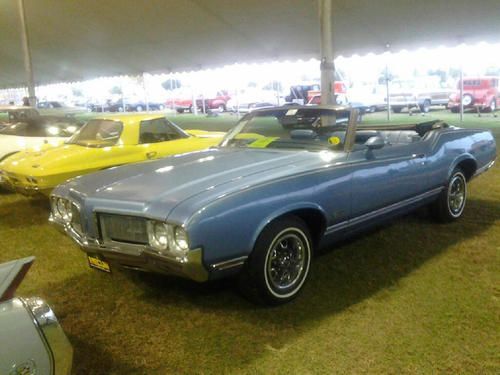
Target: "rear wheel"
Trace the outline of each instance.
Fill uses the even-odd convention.
[[[431,212],[436,219],[442,222],[451,222],[461,217],[465,208],[467,192],[467,181],[464,174],[460,168],[456,168],[453,172],[446,187],[435,202],[431,204]]]
[[[430,110],[431,103],[430,100],[426,99],[421,105],[419,105],[421,112],[426,113],[428,113]]]
[[[490,103],[489,106],[484,109],[485,112],[495,112],[496,110],[496,100],[497,99],[493,98]]]
[[[391,108],[393,109],[392,110],[396,113],[401,113],[401,112],[403,108],[404,107],[395,106]]]
[[[303,221],[294,216],[288,216],[272,222],[261,232],[255,244],[254,249],[240,275],[239,284],[244,295],[255,302],[271,305],[276,305],[288,302],[296,297],[301,290],[308,276],[309,272],[312,253],[312,243],[309,231]]]
[[[458,113],[460,112],[460,108],[458,107],[451,107],[450,110],[452,113]]]

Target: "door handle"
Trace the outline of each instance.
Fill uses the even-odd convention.
[[[156,157],[157,153],[158,152],[153,151],[152,152],[148,152],[146,153],[146,157],[149,159],[151,159],[155,157]]]
[[[425,154],[421,153],[423,154],[412,154],[412,158],[415,159],[420,159],[425,158]]]

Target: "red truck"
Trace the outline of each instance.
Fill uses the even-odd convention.
[[[291,86],[289,95],[285,97],[285,102],[299,102],[303,104],[319,104],[321,96],[320,85],[319,83],[304,83],[297,85]],[[347,87],[343,81],[335,81],[333,86],[335,95],[336,96],[337,104],[347,104],[346,92],[347,94]]]
[[[213,95],[205,96],[203,104],[203,97],[199,97],[196,99],[196,103],[198,110],[202,111],[204,107],[206,111],[207,110],[218,110],[221,112],[226,111],[227,102],[231,98],[226,91],[222,90],[217,92]],[[174,99],[173,103],[177,112],[182,113],[186,111],[193,112],[193,103],[192,99],[178,99]],[[166,104],[172,104],[172,101]]]
[[[464,84],[464,88],[462,101],[464,108],[476,108],[483,112],[494,112],[500,104],[500,94],[499,83],[500,77],[468,77],[463,80]],[[452,112],[456,113],[460,111],[460,91],[458,91],[451,95],[449,100],[448,107]],[[460,89],[461,82],[459,80],[458,85],[458,89]]]

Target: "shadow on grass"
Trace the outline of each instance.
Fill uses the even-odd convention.
[[[288,345],[296,338],[317,326],[323,320],[377,294],[377,298],[382,298],[396,288],[400,280],[432,258],[448,250],[450,246],[475,237],[487,230],[500,218],[500,202],[470,199],[464,218],[453,224],[436,224],[419,214],[408,216],[395,223],[339,245],[333,250],[317,256],[313,264],[309,281],[301,295],[292,303],[274,308],[258,307],[244,300],[235,290],[233,279],[202,285],[179,279],[157,275],[117,271],[110,275],[91,271],[42,291],[53,305],[73,343],[75,351],[74,371],[80,374],[105,373],[158,373],[202,371],[207,373],[237,371],[271,351],[288,350]]]
[[[48,198],[40,197],[26,197],[7,192],[5,194],[7,201],[3,201],[0,205],[0,228],[4,227],[11,228],[25,227],[27,226],[45,224],[48,219],[50,211],[50,204]],[[0,195],[4,195],[4,193],[0,193]]]

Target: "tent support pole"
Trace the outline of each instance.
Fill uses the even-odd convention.
[[[142,75],[142,86],[144,94],[144,98],[146,107],[146,112],[148,112],[150,111],[149,104],[149,99],[147,91],[146,78],[146,73],[143,72]]]
[[[30,105],[34,107],[36,106],[36,98],[35,91],[34,76],[32,66],[32,62],[30,45],[29,41],[28,28],[26,21],[26,17],[25,10],[24,0],[18,0],[18,4],[21,27],[21,33],[22,43],[24,58],[24,64],[26,77],[26,81],[28,89],[29,101]]]
[[[463,102],[464,89],[463,74],[463,64],[461,64],[460,69],[460,112],[460,122],[463,122],[464,109]]]
[[[321,105],[330,104],[335,104],[334,81],[334,73],[335,71],[333,55],[332,28],[332,0],[319,0],[319,13],[320,23],[321,45],[320,49],[321,53],[320,65],[321,73]]]

